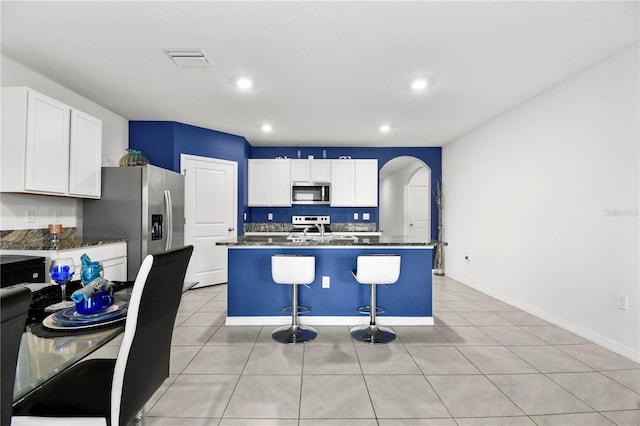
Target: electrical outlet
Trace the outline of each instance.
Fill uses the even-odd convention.
[[[268,220],[271,221],[273,220],[273,213],[268,213]]]
[[[27,223],[33,223],[35,220],[35,212],[33,209],[29,209],[25,211],[26,224]]]
[[[363,220],[370,220],[370,213],[365,213],[367,212],[363,213]]]
[[[330,276],[323,276],[322,279],[322,288],[330,288]]]
[[[247,212],[243,213],[243,220],[246,221],[247,219],[247,213],[245,213]]]
[[[354,212],[353,217],[354,220],[358,220],[359,215],[358,214],[357,212]]]
[[[628,296],[624,295],[618,295],[618,308],[622,310],[628,310]]]

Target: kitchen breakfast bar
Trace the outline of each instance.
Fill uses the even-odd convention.
[[[384,313],[378,313],[377,320],[379,325],[433,325],[432,308],[432,262],[434,245],[426,242],[413,241],[405,237],[378,235],[359,236],[330,234],[323,236],[306,236],[293,239],[284,235],[248,235],[220,241],[216,244],[228,246],[228,304],[227,325],[282,325],[291,322],[290,311],[282,309],[291,305],[291,286],[276,284],[271,275],[271,257],[275,255],[306,255],[315,257],[315,279],[307,286],[298,286],[298,305],[307,309],[300,309],[299,320],[301,324],[316,325],[355,325],[368,324],[369,316],[358,311],[358,307],[369,305],[371,286],[359,284],[351,273],[356,269],[358,255],[401,255],[400,277],[393,285],[377,285],[377,306],[384,309]]]

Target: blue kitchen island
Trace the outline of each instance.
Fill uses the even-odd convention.
[[[281,325],[291,322],[290,312],[281,309],[291,305],[291,286],[274,283],[271,276],[271,256],[278,254],[299,254],[315,256],[316,262],[315,280],[307,287],[299,286],[299,305],[308,308],[310,312],[300,313],[300,324],[319,325],[353,325],[368,324],[369,317],[357,311],[358,307],[369,304],[370,286],[359,284],[350,272],[356,269],[357,256],[371,254],[397,254],[401,256],[401,270],[399,279],[395,284],[377,287],[377,304],[386,311],[376,317],[379,325],[433,325],[432,308],[432,252],[434,245],[426,242],[412,241],[404,237],[384,236],[333,236],[287,239],[286,235],[271,236],[253,235],[238,237],[216,243],[228,247],[228,306],[227,325]]]

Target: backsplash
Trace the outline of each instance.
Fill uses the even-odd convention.
[[[244,223],[244,232],[290,232],[292,229],[292,223],[277,223],[271,222],[265,223],[259,222],[257,223]]]
[[[244,223],[244,232],[290,232],[292,229],[292,223],[263,222],[259,222],[257,223]],[[331,223],[331,232],[373,232],[377,231],[375,223]]]
[[[367,208],[343,207],[335,207],[312,205],[295,205],[291,207],[255,207],[249,208],[249,217],[245,222],[259,223],[263,222],[284,223],[291,221],[293,215],[330,215],[332,223],[355,223],[362,224],[371,223],[376,224],[378,221],[378,208],[371,207]],[[367,220],[362,220],[366,213],[370,216]],[[354,220],[354,214],[358,214],[358,219]],[[272,216],[272,221],[268,220],[270,213]]]

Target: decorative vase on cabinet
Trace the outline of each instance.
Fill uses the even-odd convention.
[[[142,154],[141,150],[132,148],[128,148],[126,154],[120,158],[119,163],[119,167],[127,167],[144,166],[149,164],[149,160]]]

